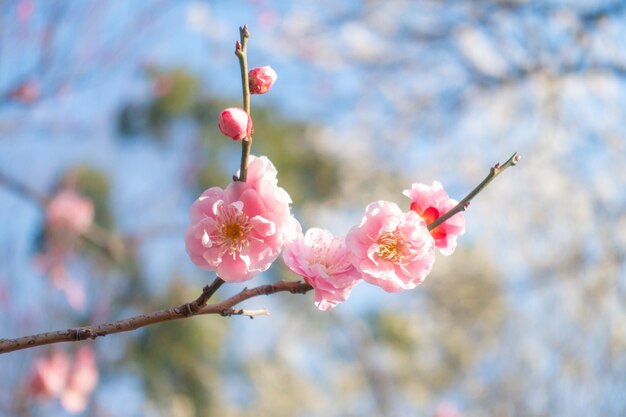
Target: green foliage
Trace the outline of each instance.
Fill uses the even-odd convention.
[[[177,68],[167,71],[156,71],[153,75],[153,82],[156,99],[151,103],[150,110],[150,120],[154,122],[158,122],[188,113],[191,110],[198,91],[199,81],[196,77],[181,68]]]
[[[167,407],[173,397],[188,397],[194,406],[195,416],[204,416],[215,399],[214,388],[219,378],[219,354],[229,322],[212,316],[166,323],[146,328],[129,352],[126,358],[129,364],[138,364],[149,396],[161,406]],[[167,306],[180,304],[197,296],[195,288],[188,288],[179,280],[173,280],[167,295],[145,308],[153,310]]]

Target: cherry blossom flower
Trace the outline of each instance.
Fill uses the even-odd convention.
[[[90,227],[93,222],[94,216],[94,206],[91,200],[71,190],[62,190],[54,195],[47,206],[47,225],[54,230],[68,230],[74,233],[79,234],[84,232]]]
[[[249,86],[251,94],[264,94],[269,91],[269,90],[273,84],[278,78],[276,72],[269,66],[255,68],[249,71]]]
[[[225,136],[229,137],[235,141],[243,139],[252,135],[253,129],[253,125],[251,117],[243,110],[239,108],[226,108],[220,115],[218,125],[219,129]]]
[[[403,190],[403,194],[411,199],[411,204],[410,209],[414,211],[418,214],[425,220],[426,224],[430,224],[455,206],[459,202],[450,198],[439,182],[434,181],[432,186],[418,183],[413,183],[411,189]],[[465,233],[465,219],[463,213],[458,213],[431,231],[433,237],[436,245],[442,254],[447,256],[453,253],[457,245],[457,237]]]
[[[464,417],[459,411],[454,404],[447,402],[442,402],[437,405],[434,415],[434,417]]]
[[[349,261],[349,254],[343,238],[336,238],[328,231],[317,228],[310,228],[305,235],[286,245],[283,255],[284,262],[290,270],[303,277],[315,290],[315,306],[322,311],[326,311],[347,299],[352,289],[361,279],[361,275]]]
[[[277,186],[276,169],[266,157],[251,157],[249,167],[250,177],[248,182],[232,182],[224,190],[218,187],[213,187],[205,191],[190,209],[191,224],[187,230],[185,237],[187,251],[192,261],[201,268],[216,272],[224,281],[237,282],[245,281],[266,270],[278,256],[286,239],[294,236],[299,225],[291,215],[289,206],[291,199],[284,189]]]
[[[64,351],[58,350],[54,350],[50,356],[46,357],[40,357],[36,359],[28,385],[29,391],[31,394],[45,398],[51,398],[60,394],[65,386],[69,371],[70,363],[68,356]]]
[[[431,270],[435,259],[433,238],[428,232],[425,222],[415,213],[411,211],[405,213],[394,203],[383,201],[378,201],[368,205],[361,223],[351,229],[346,238],[346,244],[351,254],[351,262],[361,273],[364,280],[379,287],[388,292],[397,292],[414,288],[424,280]]]
[[[23,83],[18,86],[13,90],[9,92],[8,96],[16,101],[21,102],[25,104],[31,104],[39,99],[41,93],[39,83],[35,80],[31,80]]]
[[[89,396],[98,383],[98,372],[94,354],[92,349],[88,347],[82,347],[76,352],[75,361],[68,377],[66,386],[60,396],[61,405],[68,411],[72,413],[79,413],[85,410],[88,404]]]
[[[64,351],[56,350],[48,357],[37,358],[31,375],[28,382],[28,391],[34,396],[49,399],[57,398],[65,410],[71,413],[81,413],[86,409],[90,395],[96,386],[98,379],[98,371],[93,351],[90,347],[84,346],[77,350],[73,362]]]
[[[53,285],[64,294],[68,303],[74,310],[82,311],[86,308],[87,296],[84,287],[80,280],[72,276],[68,271],[64,263],[68,254],[68,249],[60,244],[56,244],[54,241],[48,245],[46,251],[39,254],[34,259],[37,267],[48,276]]]

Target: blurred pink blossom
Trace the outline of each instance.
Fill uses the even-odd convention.
[[[7,286],[5,283],[9,281],[4,276],[0,276],[0,307],[4,309],[9,309],[11,300]]]
[[[152,87],[153,93],[155,97],[162,97],[170,93],[174,86],[174,81],[172,76],[167,74],[161,74],[157,75],[153,81]]]
[[[226,136],[236,141],[241,140],[251,135],[253,131],[253,125],[252,120],[248,114],[243,110],[239,108],[226,108],[220,115],[218,125],[221,132]]]
[[[276,72],[269,66],[255,68],[249,71],[249,85],[251,94],[264,94],[269,91],[269,90],[277,79],[278,78]]]
[[[454,404],[447,402],[440,402],[437,406],[433,417],[464,417],[459,411]]]
[[[31,104],[38,100],[40,96],[40,90],[38,82],[34,80],[29,80],[19,85],[8,94],[13,100],[21,102],[25,104]]]
[[[415,213],[411,211],[405,213],[394,203],[383,201],[378,201],[368,205],[361,223],[351,229],[346,238],[346,244],[351,254],[351,261],[362,274],[364,280],[372,284],[379,286],[387,292],[396,292],[412,289],[422,282],[430,272],[434,263],[435,256],[433,239],[427,230],[425,222]]]
[[[66,353],[56,349],[49,357],[36,359],[32,374],[28,382],[28,390],[33,396],[49,399],[58,398],[64,409],[71,413],[79,413],[85,411],[91,393],[97,385],[98,377],[98,372],[93,351],[90,347],[84,346],[77,350],[73,363]]]
[[[432,186],[418,183],[413,183],[411,189],[403,190],[403,194],[411,199],[411,204],[410,209],[416,212],[425,220],[426,224],[430,224],[455,206],[458,202],[450,198],[439,182],[434,181]],[[457,237],[465,233],[465,221],[463,213],[458,213],[434,229],[430,232],[434,239],[436,245],[442,254],[447,256],[453,253],[457,245]]]
[[[47,225],[54,230],[68,230],[78,234],[85,232],[90,227],[93,222],[94,216],[94,206],[91,200],[71,190],[62,190],[53,196],[48,205],[47,210]]]
[[[250,177],[247,182],[232,182],[224,190],[218,187],[213,187],[205,191],[192,205],[190,211],[191,224],[186,231],[185,240],[187,251],[192,261],[201,268],[216,272],[224,280],[230,282],[239,282],[249,280],[259,273],[265,271],[278,256],[286,239],[294,235],[294,229],[300,227],[291,215],[289,206],[291,199],[284,189],[277,186],[276,169],[266,157],[251,157],[249,167]]]
[[[89,396],[96,386],[98,381],[98,371],[93,350],[88,347],[80,347],[76,353],[74,363],[72,369],[69,374],[65,388],[60,397],[62,406],[68,411],[72,413],[79,413],[85,410],[88,402]]]
[[[77,311],[83,311],[86,305],[86,295],[85,290],[81,282],[70,275],[67,270],[64,264],[67,253],[67,248],[52,241],[45,252],[38,254],[35,258],[35,263],[49,278],[54,286],[63,292],[70,306]]]
[[[28,385],[29,391],[32,395],[50,398],[57,396],[61,393],[65,386],[69,370],[70,364],[69,358],[65,352],[60,350],[54,350],[50,356],[46,357],[41,357],[36,359]]]
[[[16,6],[17,18],[20,22],[25,22],[29,20],[33,14],[34,8],[34,4],[33,0],[20,0]]]
[[[352,289],[361,279],[361,275],[349,261],[349,254],[343,238],[336,238],[328,231],[317,228],[311,228],[302,236],[287,244],[283,253],[283,259],[290,270],[303,277],[315,290],[315,304],[318,309],[325,311],[335,307],[338,303],[346,301]]]

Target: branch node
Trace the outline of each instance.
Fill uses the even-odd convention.
[[[187,303],[183,306],[183,310],[182,313],[184,317],[188,317],[194,314],[194,310],[192,306],[192,303]]]

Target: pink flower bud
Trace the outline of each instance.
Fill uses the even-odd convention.
[[[251,94],[263,94],[269,91],[269,90],[277,78],[276,72],[269,66],[265,66],[263,67],[255,68],[249,71],[249,86]]]
[[[253,125],[252,120],[248,114],[243,110],[239,108],[227,108],[221,113],[218,125],[221,132],[225,135],[236,141],[251,136],[253,129]]]
[[[78,234],[85,232],[90,227],[93,222],[94,216],[94,206],[91,200],[71,190],[62,190],[52,197],[47,208],[47,224],[53,229],[65,229]]]

